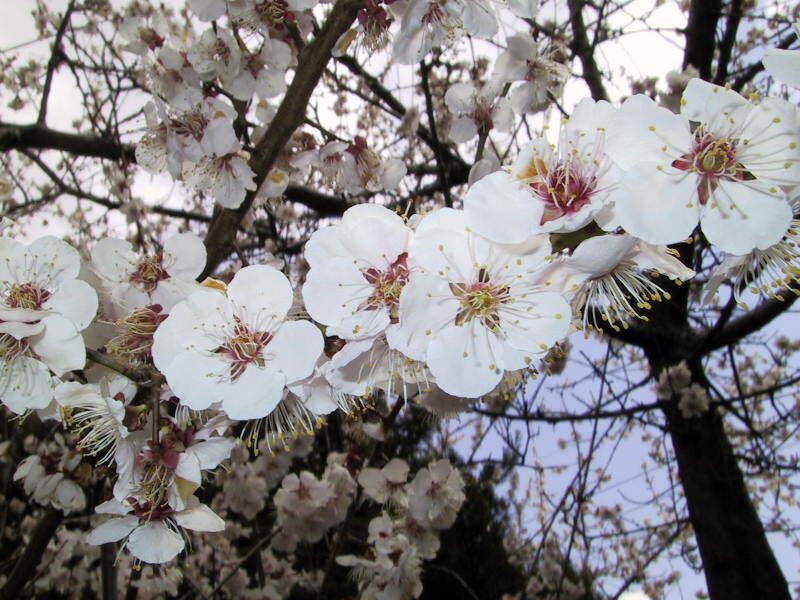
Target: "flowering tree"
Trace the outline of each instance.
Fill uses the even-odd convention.
[[[634,597],[634,585],[659,599],[680,585],[672,558],[703,572],[712,599],[790,598],[783,547],[797,540],[795,425],[796,340],[777,331],[792,326],[788,311],[799,289],[800,116],[795,103],[800,71],[791,3],[693,0],[681,3],[683,61],[661,81],[657,73],[618,89],[619,73],[600,59],[637,29],[662,30],[660,2],[495,0],[191,0],[176,6],[70,0],[57,10],[40,0],[32,13],[46,58],[27,60],[23,44],[2,52],[2,222],[0,226],[0,461],[0,596],[57,595],[335,598],[492,597],[558,599]],[[623,453],[643,464],[646,516],[631,518],[627,507],[601,498]],[[569,466],[544,461],[551,449],[573,455]]]

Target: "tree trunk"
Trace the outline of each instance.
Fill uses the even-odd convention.
[[[702,559],[710,600],[790,600],[788,585],[770,547],[757,512],[752,503],[723,425],[722,417],[713,410],[698,418],[684,419],[677,407],[677,402],[673,402],[665,411],[689,513]]]

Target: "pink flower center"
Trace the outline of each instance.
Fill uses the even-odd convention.
[[[6,298],[6,305],[13,308],[20,308],[32,310],[40,310],[52,293],[32,283],[25,283],[23,284],[13,284]]]
[[[498,330],[500,325],[499,308],[510,300],[509,290],[508,286],[496,285],[491,284],[488,272],[484,269],[480,269],[477,282],[471,283],[450,283],[451,292],[460,300],[460,309],[456,316],[455,323],[458,327],[475,319],[480,320],[486,327],[492,330]]]
[[[421,22],[426,25],[440,25],[446,20],[446,16],[438,2],[430,2],[428,10],[422,18]]]
[[[742,180],[753,179],[752,175],[736,159],[738,141],[730,138],[715,138],[712,134],[695,135],[692,151],[673,161],[672,166],[680,170],[693,172],[699,175],[700,179],[698,184],[699,202],[705,205],[717,186],[720,179],[731,180]]]
[[[255,5],[254,9],[263,23],[269,27],[279,30],[283,28],[285,22],[294,22],[296,18],[293,12],[288,9],[288,3],[283,0],[268,0]]]
[[[399,296],[409,277],[409,270],[407,264],[408,253],[404,252],[392,263],[386,271],[380,271],[374,268],[367,269],[363,274],[366,280],[373,285],[373,292],[367,300],[360,308],[366,310],[375,310],[384,306],[389,310],[391,322],[396,324],[399,320],[398,311]]]
[[[136,284],[140,287],[147,293],[152,293],[156,288],[159,282],[170,277],[163,266],[163,255],[160,253],[153,257],[148,257],[142,260],[135,271],[130,278],[131,282]]]
[[[484,98],[478,97],[476,101],[476,106],[468,115],[476,124],[478,128],[487,131],[493,129],[493,104]]]
[[[250,364],[255,364],[261,368],[266,364],[262,354],[263,350],[273,337],[269,332],[254,332],[243,323],[237,319],[233,332],[222,345],[215,349],[214,353],[222,355],[230,360],[230,376],[234,381],[241,376]]]
[[[363,28],[365,36],[365,44],[368,49],[374,52],[384,47],[389,42],[388,31],[392,21],[385,9],[373,0],[367,0],[364,8],[360,9],[357,16],[359,23]]]
[[[542,160],[537,160],[537,169],[538,179],[529,184],[543,202],[545,206],[540,225],[559,218],[577,213],[586,205],[590,203],[596,190],[596,180],[594,176],[586,176],[580,166],[569,162],[557,164],[552,170],[548,170]]]
[[[183,115],[182,119],[172,119],[171,125],[176,134],[183,137],[192,137],[198,142],[202,140],[204,133],[209,121],[201,112],[190,112]]]
[[[153,29],[148,27],[141,27],[138,31],[140,39],[150,50],[154,50],[162,46],[165,40]]]

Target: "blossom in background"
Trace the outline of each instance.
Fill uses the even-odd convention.
[[[608,149],[610,156],[626,171],[621,191],[615,198],[615,214],[620,225],[629,233],[651,244],[669,244],[685,240],[699,223],[707,240],[728,253],[744,254],[756,248],[765,249],[779,241],[790,224],[792,212],[781,186],[792,185],[800,178],[800,156],[797,119],[794,107],[784,101],[769,98],[756,105],[734,92],[693,78],[684,92],[681,114],[675,115],[646,96],[634,94],[624,102],[612,127],[616,130]],[[692,130],[690,122],[699,122]]]
[[[152,354],[155,365],[165,375],[170,386],[183,405],[199,411],[219,401],[223,410],[231,419],[244,420],[265,417],[274,410],[282,398],[284,387],[307,377],[311,374],[323,349],[323,340],[319,329],[308,321],[287,321],[286,317],[293,300],[292,288],[285,276],[273,268],[261,264],[240,269],[224,292],[210,290],[197,292],[176,306],[155,333]]]
[[[534,253],[513,254],[470,231],[466,225],[463,212],[445,208],[427,214],[418,226],[409,249],[420,266],[419,272],[413,272],[400,297],[400,326],[395,332],[387,331],[388,344],[411,357],[426,362],[439,387],[449,394],[470,398],[478,397],[490,391],[501,381],[504,371],[524,368],[568,333],[571,311],[566,299],[544,279],[543,266],[550,247],[545,241]]]
[[[509,131],[514,123],[514,115],[509,102],[506,98],[497,97],[498,90],[488,84],[479,90],[471,84],[465,83],[457,83],[450,87],[445,94],[445,103],[448,108],[455,116],[450,125],[449,138],[456,143],[463,143],[470,140],[480,133],[486,133],[493,129],[505,132]]]
[[[550,53],[543,52],[535,41],[528,34],[518,33],[507,38],[507,50],[498,57],[492,73],[492,80],[497,87],[509,83],[522,82],[512,88],[509,98],[510,104],[517,114],[534,113],[543,110],[549,106],[554,98],[559,97],[569,73],[569,68],[564,64],[553,59]]]
[[[390,8],[400,19],[400,30],[394,39],[393,52],[395,60],[402,64],[416,64],[426,56],[433,47],[450,45],[465,34],[480,38],[492,38],[498,30],[497,19],[491,6],[487,0],[446,0],[442,1],[412,0],[390,4]]]
[[[186,232],[176,235],[166,240],[161,251],[151,256],[142,257],[134,251],[132,245],[127,241],[114,238],[107,238],[99,241],[92,250],[92,268],[101,281],[104,292],[126,313],[133,309],[158,304],[164,312],[169,312],[173,306],[200,288],[195,280],[201,273],[206,261],[206,251],[203,242],[196,234]]]
[[[409,466],[407,462],[399,458],[393,458],[381,469],[369,467],[362,469],[358,477],[358,483],[363,487],[366,494],[380,504],[390,503],[397,506],[404,506],[406,498],[404,489],[409,473]]]
[[[409,512],[423,527],[437,529],[449,529],[453,524],[459,510],[465,500],[464,487],[464,482],[458,470],[454,468],[447,459],[440,459],[419,470],[410,484],[407,492]]]

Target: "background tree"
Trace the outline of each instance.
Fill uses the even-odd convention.
[[[236,448],[228,472],[219,471],[198,494],[230,524],[224,535],[192,535],[193,551],[169,566],[131,570],[131,559],[109,543],[94,551],[81,543],[93,508],[110,495],[104,465],[77,457],[71,435],[50,421],[2,414],[1,597],[46,593],[136,597],[162,591],[177,596],[355,597],[357,585],[337,556],[375,557],[368,527],[381,511],[357,482],[366,465],[383,466],[394,456],[406,460],[413,475],[443,456],[462,469],[465,501],[453,526],[440,534],[437,557],[423,564],[423,598],[447,591],[448,597],[613,598],[640,586],[654,599],[689,592],[678,573],[701,569],[712,599],[789,598],[796,525],[797,345],[791,335],[797,266],[762,294],[768,273],[721,285],[721,294],[704,304],[703,290],[724,258],[699,232],[671,249],[697,276],[683,286],[662,276],[663,298],[621,327],[611,324],[551,351],[537,374],[507,377],[499,389],[474,403],[381,393],[349,416],[333,416],[309,439],[258,457]],[[250,2],[192,1],[177,5],[71,0],[61,5],[40,1],[32,9],[38,40],[3,49],[0,128],[6,216],[15,221],[3,235],[34,237],[55,231],[88,257],[97,241],[112,234],[130,239],[137,251],[156,253],[177,230],[203,236],[208,258],[201,276],[227,280],[246,264],[276,263],[298,284],[309,269],[302,252],[312,233],[358,203],[377,203],[411,217],[441,206],[459,207],[469,184],[513,160],[526,143],[573,110],[579,88],[596,100],[616,100],[640,92],[675,110],[691,75],[748,94],[794,95],[763,72],[763,50],[797,46],[794,3],[696,0],[679,3],[686,26],[671,26],[659,1],[544,2],[536,15],[508,17],[504,26],[539,44],[524,77],[537,101],[507,127],[495,99],[454,100],[447,92],[463,82],[479,87],[494,79],[503,47],[469,35],[454,44],[431,34],[431,49],[415,62],[382,51],[389,39],[412,46],[381,3],[343,0],[304,11],[301,5],[271,2],[271,32],[261,38],[243,16],[231,30],[235,46],[255,53],[257,39],[282,40],[290,51],[286,64],[260,66],[287,72],[284,89],[243,99],[233,92],[221,49],[202,50],[203,10],[233,10]],[[242,203],[225,207],[208,175],[178,166],[181,180],[147,173],[155,161],[143,139],[157,135],[144,105],[154,98],[174,103],[168,77],[190,77],[205,50],[218,73],[195,82],[199,98],[219,98],[231,106],[237,156],[252,170],[254,185],[237,190]],[[354,479],[347,509],[319,540],[282,549],[274,492],[290,469],[324,478],[332,454]],[[86,503],[71,512],[38,505],[13,478],[21,458],[38,453],[46,473],[67,469],[86,492]],[[654,72],[632,79],[605,58],[642,31],[676,40],[683,50],[683,63],[666,77]],[[619,481],[615,466],[633,454],[641,464],[645,512],[632,517],[636,502],[609,502],[602,494]],[[179,46],[180,69],[147,57],[167,41]],[[360,180],[349,181],[332,159],[350,154]],[[520,84],[503,81],[498,97],[521,103]],[[104,353],[90,352],[90,361],[118,367]],[[351,46],[342,43],[357,24],[362,30]],[[568,250],[579,242],[570,233],[560,239]],[[258,60],[267,63],[282,54],[275,49]],[[43,59],[27,49],[48,47]],[[474,131],[458,129],[471,119]]]

